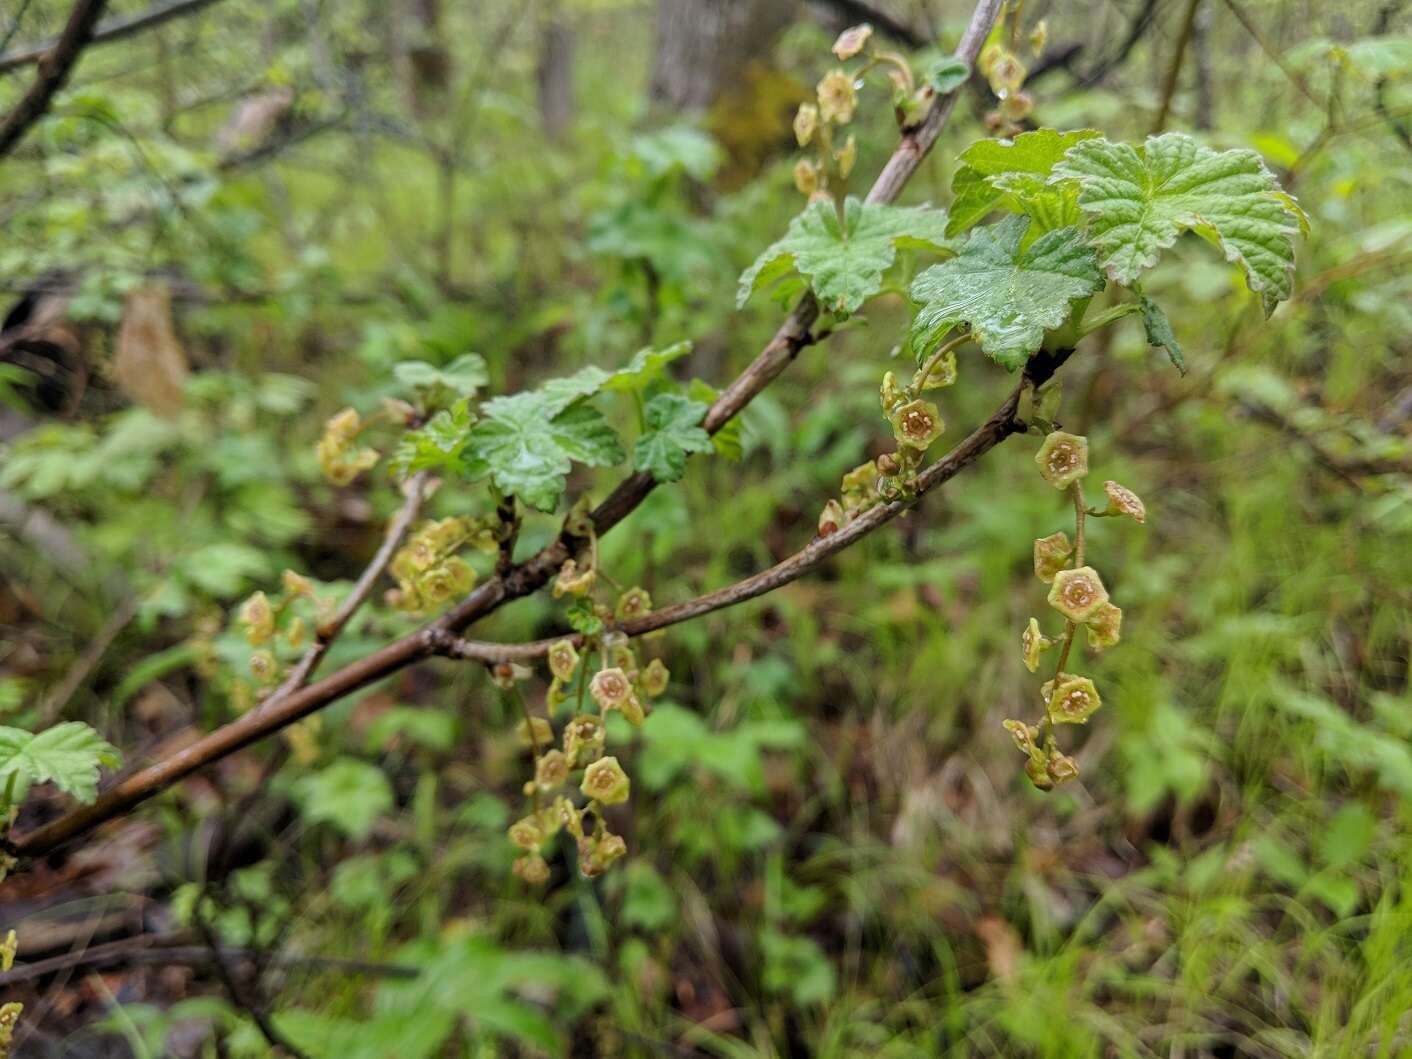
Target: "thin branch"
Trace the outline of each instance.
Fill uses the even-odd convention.
[[[1311,89],[1303,77],[1288,64],[1237,0],[1225,0],[1226,5],[1264,53],[1299,91],[1322,110],[1327,108],[1327,101],[1320,99]]]
[[[420,512],[429,478],[428,472],[419,472],[404,485],[405,500],[401,508],[388,527],[382,544],[330,621],[317,629],[315,640],[279,688],[262,706],[306,684],[328,650],[347,624],[369,596]]]
[[[63,87],[80,55],[88,44],[107,0],[77,0],[62,34],[51,48],[44,51],[38,61],[38,75],[30,88],[0,124],[0,159],[8,154],[32,126],[46,113],[55,94]]]
[[[199,910],[198,901],[198,911],[194,918],[207,946],[212,963],[232,1003],[250,1016],[269,1045],[279,1053],[285,1052],[299,1059],[308,1059],[308,1055],[291,1043],[273,1023],[263,1005],[242,986],[223,954],[216,935]]]
[[[193,13],[212,4],[218,0],[171,0],[171,2],[155,4],[145,12],[135,15],[111,18],[105,21],[94,30],[89,45],[95,46],[132,36],[176,18]],[[58,40],[50,40],[35,46],[0,55],[0,74],[37,63],[59,44]]]
[[[1015,417],[1025,386],[1041,386],[1070,354],[1065,352],[1050,357],[1040,356],[1033,359],[1024,379],[982,425],[940,459],[927,466],[914,480],[912,497],[874,506],[832,534],[816,538],[799,552],[767,569],[722,588],[687,601],[660,608],[647,615],[615,625],[613,630],[634,638],[756,598],[796,580],[916,505],[924,495],[950,480],[1012,434],[1024,432],[1027,427]],[[554,643],[567,639],[579,646],[585,637],[575,632],[521,644],[503,644],[465,639],[446,634],[436,638],[437,653],[486,663],[523,662],[543,657]]]
[[[113,966],[137,963],[152,964],[204,964],[215,959],[209,947],[185,944],[189,939],[185,933],[136,935],[29,963],[18,964],[9,971],[0,973],[0,989],[45,977],[73,967]],[[275,954],[270,959],[272,966],[345,972],[351,974],[393,978],[415,978],[419,971],[411,966],[332,957]],[[255,959],[256,953],[251,949],[221,946],[217,952],[229,962]]]
[[[814,5],[831,10],[850,23],[868,23],[881,33],[913,49],[924,48],[929,42],[928,37],[885,11],[861,0],[813,0]]]
[[[1164,80],[1160,106],[1151,131],[1153,135],[1160,133],[1165,129],[1177,87],[1179,83],[1181,69],[1187,48],[1191,39],[1197,13],[1201,0],[1188,0],[1183,16],[1177,40]]]
[[[458,605],[424,627],[357,660],[314,684],[273,695],[261,705],[168,757],[121,780],[85,806],[5,843],[10,852],[24,856],[39,855],[125,812],[201,768],[258,741],[350,693],[437,653],[447,634],[457,633],[506,602],[535,592],[547,582],[578,545],[579,540],[564,534],[504,576],[489,577]],[[724,390],[708,412],[703,425],[714,434],[781,373],[802,348],[816,340],[810,330],[820,311],[812,296],[805,296],[756,359]],[[869,202],[890,202],[895,198],[934,143],[954,108],[957,92],[936,97],[923,121],[906,132],[868,194]],[[604,533],[634,510],[657,484],[652,477],[638,472],[626,478],[592,514],[597,532]],[[998,14],[1001,0],[980,0],[955,54],[973,64]]]
[[[4,36],[0,41],[0,56],[7,49],[18,31],[33,0],[21,0],[19,7],[12,17],[11,22]]]
[[[137,611],[137,602],[131,596],[120,602],[99,631],[71,666],[62,681],[50,693],[39,708],[40,726],[46,727],[59,717],[69,700],[80,688],[116,638],[134,617]]]

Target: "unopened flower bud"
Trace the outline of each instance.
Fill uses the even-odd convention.
[[[643,671],[639,681],[643,691],[648,695],[654,697],[663,693],[667,688],[670,676],[668,669],[660,659],[653,659]]]
[[[835,152],[834,157],[837,164],[839,176],[845,180],[850,174],[856,162],[858,149],[855,135],[849,134],[842,148]]]
[[[1031,617],[1022,635],[1022,648],[1024,664],[1031,673],[1037,672],[1040,659],[1040,655],[1054,644],[1053,640],[1042,633],[1037,619]]]
[[[907,396],[898,382],[895,372],[889,370],[884,375],[879,390],[880,402],[884,416],[891,416],[894,410],[907,401]]]
[[[831,499],[824,506],[818,520],[818,537],[826,537],[837,531],[844,525],[846,518],[842,507],[837,500]]]
[[[509,690],[518,682],[528,679],[533,673],[530,669],[517,663],[509,662],[501,662],[491,667],[490,673],[492,681],[495,685],[503,690]]]
[[[1072,546],[1066,533],[1059,531],[1044,538],[1036,539],[1034,543],[1033,555],[1034,569],[1037,577],[1045,583],[1051,583],[1058,572],[1064,568],[1068,558],[1072,553]]]
[[[812,139],[817,128],[819,117],[819,112],[816,104],[807,102],[800,104],[793,121],[793,130],[800,147],[806,146]]]
[[[1101,706],[1101,700],[1093,682],[1089,678],[1064,674],[1049,693],[1049,709],[1056,723],[1082,724]]]
[[[1073,758],[1052,748],[1046,763],[1046,772],[1056,785],[1075,778],[1079,775],[1079,769],[1077,761]]]
[[[896,409],[889,417],[894,429],[894,435],[899,444],[921,451],[929,447],[943,432],[944,425],[936,405],[928,401],[918,399],[907,403]]]
[[[646,712],[641,699],[635,694],[630,694],[618,708],[626,720],[634,726],[640,726],[645,720]]]
[[[522,719],[516,726],[515,731],[519,744],[526,747],[547,746],[553,742],[553,732],[551,724],[547,719],[540,717],[531,717],[528,722]]]
[[[800,158],[795,164],[793,171],[793,179],[795,187],[801,194],[811,197],[820,189],[820,173],[818,165],[814,160]]]
[[[306,630],[305,620],[299,616],[295,616],[289,623],[286,633],[286,638],[289,645],[294,648],[300,647],[304,641]]]
[[[873,34],[873,30],[870,24],[863,23],[849,28],[843,31],[836,40],[832,47],[833,54],[841,61],[849,59],[861,52]]]
[[[1066,489],[1074,482],[1088,473],[1088,454],[1086,438],[1061,431],[1054,431],[1047,436],[1036,455],[1035,460],[1044,479],[1057,489]]]
[[[1114,646],[1120,641],[1122,610],[1110,602],[1104,602],[1087,620],[1088,644],[1098,651]]]
[[[557,680],[565,682],[571,680],[580,661],[580,657],[572,641],[565,639],[556,642],[550,646],[547,655],[548,664],[552,674]]]
[[[1056,573],[1048,598],[1049,604],[1072,621],[1083,622],[1093,615],[1103,603],[1108,602],[1108,594],[1096,570],[1091,567],[1085,566],[1074,569],[1062,570]]]
[[[1135,493],[1114,481],[1110,480],[1104,483],[1104,489],[1108,499],[1106,514],[1113,515],[1125,515],[1140,524],[1146,523],[1146,512],[1144,503]]]
[[[1048,774],[1046,761],[1042,759],[1030,758],[1025,765],[1025,771],[1034,786],[1041,791],[1048,791],[1053,789],[1054,781]]]
[[[1047,19],[1041,19],[1034,26],[1029,36],[1029,42],[1032,52],[1037,56],[1044,50],[1048,37],[1048,30]]]
[[[581,787],[582,792],[587,796],[605,805],[618,804],[627,801],[630,791],[630,781],[615,757],[609,756],[596,760],[586,768]]]

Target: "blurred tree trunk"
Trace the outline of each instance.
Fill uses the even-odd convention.
[[[1210,29],[1214,13],[1214,4],[1207,0],[1198,7],[1192,29],[1192,41],[1196,86],[1196,102],[1194,124],[1198,130],[1208,130],[1213,127],[1214,103],[1211,62]]]
[[[677,110],[705,110],[738,80],[748,63],[767,54],[782,30],[796,18],[799,6],[796,0],[658,0],[654,63],[650,90],[653,101]]]
[[[416,116],[423,116],[437,109],[442,103],[451,72],[450,54],[442,39],[442,0],[396,0],[389,12],[390,43],[396,70],[408,111]]]
[[[554,3],[548,11],[540,31],[537,65],[537,93],[541,128],[552,141],[561,139],[571,124],[574,106],[573,79],[575,39],[574,31],[566,19],[560,4]]]

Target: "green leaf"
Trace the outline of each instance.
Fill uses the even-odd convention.
[[[620,392],[638,392],[663,376],[666,365],[690,353],[693,344],[688,341],[681,341],[659,351],[650,347],[639,350],[625,367],[610,375],[602,384],[602,389]]]
[[[621,462],[624,454],[614,431],[599,411],[586,403],[572,404],[576,385],[582,392],[585,380],[557,380],[552,388],[495,399],[483,405],[484,418],[469,430],[465,452],[466,473],[471,479],[489,475],[496,488],[542,511],[552,511],[557,504],[574,461],[597,467]]]
[[[650,473],[660,482],[676,481],[684,475],[687,452],[705,453],[713,451],[710,437],[700,425],[708,410],[707,405],[673,393],[662,393],[650,400],[645,409],[646,432],[638,439],[634,447],[634,461],[636,469]]]
[[[392,371],[398,382],[407,387],[428,389],[444,387],[462,396],[471,396],[487,383],[489,379],[486,363],[483,357],[475,353],[467,353],[455,359],[442,368],[423,361],[403,361],[394,365]]]
[[[1049,128],[1020,134],[1012,140],[985,140],[974,143],[961,153],[952,184],[953,196],[946,233],[952,237],[974,226],[992,212],[1002,208],[1031,215],[1047,230],[1077,223],[1077,213],[1067,213],[1070,206],[1077,211],[1077,189],[1045,186],[1052,169],[1073,145],[1100,135],[1095,131],[1086,129],[1060,133]]]
[[[351,758],[341,758],[314,774],[303,777],[295,784],[294,793],[300,804],[303,817],[308,823],[329,822],[354,839],[366,838],[380,815],[393,807],[394,801],[391,785],[382,770],[369,763]]]
[[[1139,290],[1138,293],[1140,309],[1149,345],[1165,350],[1171,361],[1181,374],[1186,374],[1186,366],[1183,353],[1174,333],[1169,319],[1162,308]]]
[[[0,791],[13,782],[10,795],[17,802],[33,782],[50,782],[85,803],[93,801],[96,796],[99,766],[116,766],[120,759],[117,750],[88,725],[78,722],[64,722],[37,734],[11,727],[0,726]]]
[[[738,462],[744,455],[741,418],[738,414],[725,422],[711,437],[713,447],[716,453],[731,462]],[[687,389],[687,397],[711,405],[719,398],[721,392],[704,380],[697,378],[691,381]]]
[[[898,245],[917,246],[942,252],[953,249],[946,237],[946,212],[928,207],[903,207],[866,203],[850,196],[846,201],[842,223],[832,203],[814,202],[792,220],[785,236],[764,251],[741,276],[737,301],[742,307],[754,291],[795,270],[806,277],[824,309],[850,315],[881,288],[883,273],[893,264]]]
[[[1025,217],[1011,217],[973,232],[957,257],[927,269],[914,282],[910,296],[921,304],[913,323],[910,341],[919,358],[932,350],[955,325],[969,324],[983,351],[1011,371],[1021,366],[1041,346],[1046,330],[1060,326],[1069,317],[1073,301],[1101,292],[1105,283],[1078,229],[1068,228],[1046,233],[1022,250],[1022,243],[1031,221]]]
[[[406,433],[399,441],[388,466],[401,479],[423,470],[434,470],[449,473],[465,474],[466,468],[462,453],[475,417],[469,410],[469,402],[463,398],[450,408],[438,412],[420,429]]]
[[[1089,215],[1090,239],[1111,279],[1129,286],[1185,231],[1193,231],[1219,247],[1229,260],[1242,266],[1251,290],[1261,295],[1266,315],[1292,292],[1294,260],[1293,240],[1301,221],[1258,154],[1249,150],[1214,151],[1181,132],[1151,137],[1140,147],[1095,139],[1075,145],[1055,168],[1053,179],[1076,179],[1080,185],[1079,207]]]
[[[924,81],[940,95],[944,95],[953,91],[967,81],[970,75],[970,66],[963,60],[954,55],[947,55],[932,62],[925,70]]]

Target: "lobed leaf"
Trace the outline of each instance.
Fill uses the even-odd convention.
[[[1266,315],[1292,292],[1294,261],[1293,237],[1300,228],[1301,216],[1256,152],[1245,150],[1214,151],[1181,132],[1149,137],[1141,147],[1095,139],[1076,144],[1055,168],[1050,182],[1074,179],[1080,184],[1079,207],[1087,214],[1091,243],[1099,250],[1102,265],[1112,279],[1129,286],[1185,231],[1193,231],[1220,247],[1227,259],[1242,266],[1250,289],[1261,296]]]
[[[1088,129],[1061,132],[1047,128],[1023,133],[1010,140],[982,140],[963,150],[952,184],[953,196],[946,233],[950,237],[968,230],[998,208],[1027,214],[1040,222],[1044,231],[1077,223],[1077,187],[1051,187],[1046,183],[1053,169],[1071,147],[1100,134]]]
[[[846,200],[842,219],[829,201],[815,201],[791,221],[785,236],[765,250],[741,276],[737,301],[742,307],[753,292],[796,270],[807,279],[823,308],[839,314],[850,314],[881,289],[883,274],[894,262],[898,245],[948,252],[953,248],[946,236],[946,212],[928,207],[901,207],[863,202],[851,196]]]
[[[78,722],[64,722],[37,734],[13,727],[0,726],[0,790],[8,786],[14,800],[18,800],[33,782],[53,782],[57,787],[84,802],[92,802],[96,796],[99,766],[116,766],[120,759],[117,750],[88,725]]]
[[[983,351],[1011,371],[1021,366],[1042,344],[1045,331],[1062,325],[1070,314],[1074,301],[1102,291],[1104,284],[1093,254],[1077,228],[1065,228],[1043,234],[1027,247],[1023,245],[1030,220],[1019,215],[973,231],[957,257],[927,269],[913,282],[911,297],[920,304],[909,341],[919,357],[929,352],[957,325],[968,324]]]
[[[660,482],[676,481],[684,475],[687,452],[713,452],[711,437],[700,425],[708,410],[707,405],[676,394],[662,393],[653,398],[645,408],[646,430],[634,445],[634,461],[636,469],[649,473]]]

